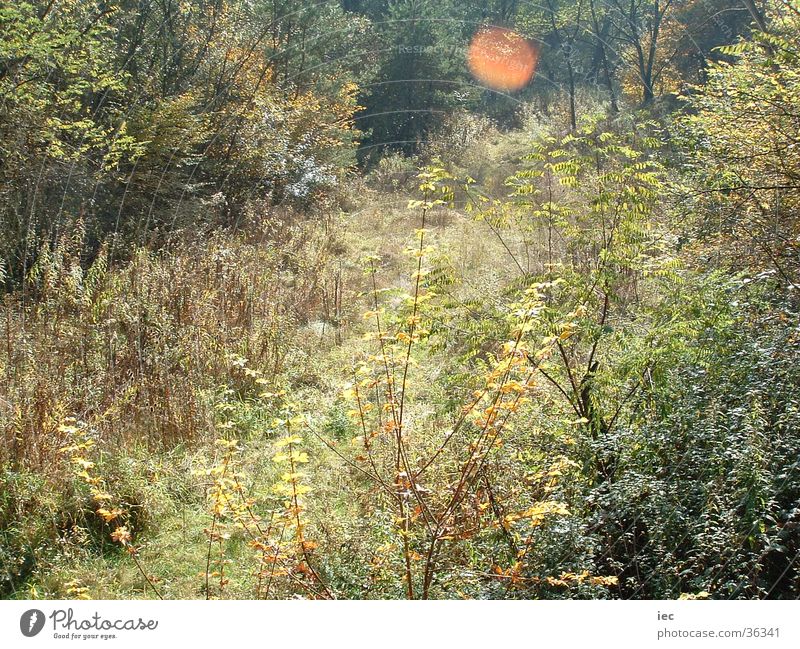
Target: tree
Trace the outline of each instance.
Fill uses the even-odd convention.
[[[616,31],[615,39],[624,45],[629,54],[625,50],[620,54],[626,58],[631,58],[636,70],[641,89],[641,99],[644,104],[651,102],[655,96],[654,87],[661,73],[656,64],[660,38],[664,20],[673,7],[673,0],[635,0],[629,3],[618,0],[609,0]]]
[[[680,119],[687,148],[692,147],[692,157],[684,162],[693,185],[682,189],[682,208],[696,211],[698,233],[717,250],[724,253],[724,262],[736,269],[766,270],[777,273],[786,287],[796,289],[800,282],[800,220],[796,217],[800,202],[800,117],[796,108],[800,99],[800,49],[794,36],[800,25],[800,13],[795,2],[772,4],[770,32],[754,32],[752,41],[742,41],[738,45],[720,48],[722,52],[736,58],[733,63],[722,61],[709,66],[707,84],[695,85],[685,97],[689,113]]]
[[[411,151],[415,149],[440,116],[453,105],[453,95],[463,81],[465,69],[462,53],[464,23],[452,17],[453,4],[431,0],[397,0],[389,5],[388,11],[378,23],[380,36],[379,55],[382,60],[378,80],[369,87],[368,94],[364,99],[365,111],[359,119],[363,129],[370,132],[368,140],[369,146],[379,149],[387,147]]]
[[[589,13],[590,19],[587,29],[595,45],[595,50],[593,66],[597,72],[601,66],[603,77],[609,96],[612,114],[620,111],[617,103],[617,95],[614,85],[614,76],[609,45],[612,23],[606,3],[601,4],[594,0],[589,0]]]
[[[254,202],[287,202],[303,210],[313,204],[312,198],[330,192],[356,160],[353,153],[358,135],[352,120],[358,106],[356,80],[368,80],[371,71],[354,55],[369,37],[369,23],[362,17],[346,13],[336,4],[309,5],[301,2],[252,3],[235,0],[60,2],[37,1],[1,5],[0,15],[3,37],[0,47],[0,174],[0,251],[7,260],[7,275],[17,283],[40,251],[80,222],[86,230],[86,262],[112,234],[114,255],[144,241],[160,246],[174,229],[235,222]]]
[[[564,70],[563,78],[557,72],[552,72],[555,82],[566,86],[568,105],[568,117],[571,130],[576,130],[578,121],[576,102],[576,92],[584,67],[583,61],[586,53],[582,49],[581,36],[585,28],[586,6],[583,0],[575,2],[566,2],[555,0],[547,0],[542,6],[534,5],[521,12],[518,22],[524,33],[547,44],[550,50],[558,53],[558,62],[550,61],[550,67]]]
[[[0,10],[0,115],[0,254],[8,260],[8,272],[13,279],[23,276],[39,246],[41,237],[56,236],[66,211],[71,219],[90,209],[88,198],[92,186],[108,167],[135,149],[114,99],[124,91],[125,75],[115,70],[114,45],[107,18],[114,10],[101,2],[27,3],[4,3]],[[70,184],[81,186],[82,197],[66,191]]]

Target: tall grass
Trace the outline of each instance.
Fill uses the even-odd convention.
[[[230,364],[231,353],[247,358],[269,377],[279,376],[286,368],[304,323],[323,316],[325,297],[336,281],[327,266],[336,238],[330,225],[285,217],[269,219],[270,227],[254,224],[239,233],[218,232],[206,238],[183,235],[180,248],[153,251],[140,247],[126,263],[111,264],[112,246],[103,245],[90,261],[84,257],[85,235],[79,223],[74,232],[41,249],[20,290],[5,295],[0,310],[0,427],[0,590],[13,590],[34,567],[42,547],[65,534],[88,507],[79,495],[70,464],[59,451],[71,443],[66,420],[72,419],[91,429],[101,456],[138,449],[143,453],[159,454],[175,448],[197,448],[214,436],[214,394],[223,386],[245,389],[248,379]]]

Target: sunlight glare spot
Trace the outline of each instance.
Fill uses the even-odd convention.
[[[534,75],[538,59],[538,50],[532,43],[513,30],[496,27],[489,27],[479,30],[474,36],[468,51],[468,65],[473,76],[482,84],[493,89],[507,92],[518,91],[528,84]]]

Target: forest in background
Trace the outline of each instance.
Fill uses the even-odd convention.
[[[800,53],[798,0],[389,0],[0,0],[0,597],[29,599],[514,598],[797,599],[800,595]],[[489,35],[494,45],[483,64],[490,77],[476,80],[475,39]]]

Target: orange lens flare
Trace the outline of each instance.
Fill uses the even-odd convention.
[[[538,59],[538,50],[531,42],[512,30],[496,27],[487,27],[478,31],[473,38],[467,54],[469,69],[477,81],[490,88],[506,92],[518,91],[528,84],[534,75]]]

